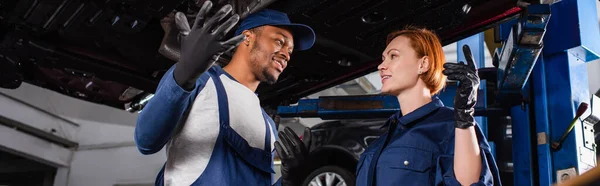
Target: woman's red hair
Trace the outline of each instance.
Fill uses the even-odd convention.
[[[445,58],[442,46],[440,40],[436,34],[428,29],[411,27],[408,27],[402,30],[392,32],[387,36],[386,45],[388,45],[395,37],[403,36],[409,39],[412,47],[416,52],[419,58],[426,56],[429,58],[429,69],[423,74],[420,77],[425,83],[430,90],[431,95],[438,93],[444,86],[446,82],[446,76],[442,74],[443,69],[443,65],[445,62]]]

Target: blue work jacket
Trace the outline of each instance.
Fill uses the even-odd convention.
[[[214,87],[216,93],[206,93],[202,99],[217,99],[218,107],[206,107],[218,109],[218,115],[210,115],[205,117],[216,117],[214,126],[218,132],[214,139],[206,140],[214,143],[210,152],[211,156],[204,161],[209,162],[201,172],[185,172],[195,181],[190,185],[260,185],[264,186],[279,185],[279,181],[273,183],[273,161],[274,149],[271,149],[271,134],[277,135],[274,123],[264,110],[259,107],[247,108],[251,109],[261,109],[263,122],[265,126],[264,149],[255,148],[249,145],[248,141],[237,131],[231,128],[229,106],[229,99],[239,93],[227,91],[221,78],[228,78],[232,81],[236,80],[217,65],[209,69],[198,78],[195,89],[190,91],[183,90],[175,81],[173,77],[174,65],[162,78],[156,93],[152,99],[139,115],[135,131],[135,141],[140,151],[144,154],[152,154],[158,152],[167,142],[171,140],[177,128],[191,115],[190,110],[198,94],[207,86]],[[165,165],[156,176],[155,185],[160,186],[164,184]],[[201,156],[194,154],[187,154],[179,156],[179,161],[193,161],[187,156]],[[194,134],[198,136],[207,135],[201,131]],[[208,150],[204,149],[194,149],[197,153]],[[213,112],[209,110],[202,110],[196,112]],[[193,122],[185,125],[200,125]],[[196,104],[208,104],[200,102]],[[166,161],[175,161],[171,159]]]
[[[393,114],[384,126],[390,129],[371,144],[361,156],[356,170],[358,186],[377,185],[417,185],[421,186],[430,185],[461,185],[455,178],[453,167],[455,130],[454,112],[452,108],[445,107],[438,97],[434,97],[431,102],[404,116],[399,113]],[[476,126],[476,132],[481,151],[482,168],[479,181],[473,185],[501,185],[497,166],[491,153],[489,145],[478,126]]]

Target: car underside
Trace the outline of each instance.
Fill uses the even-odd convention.
[[[177,29],[173,25],[173,13],[179,10],[192,17],[199,8],[195,5],[204,1],[178,0],[173,1],[157,0],[9,0],[0,2],[0,88],[17,89],[23,81],[70,96],[96,103],[131,111],[139,111],[146,100],[150,99],[165,71],[178,61]],[[420,0],[400,1],[378,0],[266,0],[250,1],[232,0],[226,1],[221,0],[215,4],[232,3],[235,11],[244,17],[249,13],[265,8],[276,9],[287,13],[292,21],[310,25],[318,36],[312,49],[294,53],[287,68],[274,85],[261,84],[257,92],[264,106],[269,107],[291,104],[306,96],[375,71],[380,59],[380,55],[385,46],[386,34],[409,25],[425,27],[436,31],[445,45],[490,28],[499,23],[519,15],[521,11],[518,4],[524,2],[513,0]],[[220,60],[224,65],[231,54],[226,54]]]

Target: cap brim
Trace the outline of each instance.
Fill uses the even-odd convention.
[[[296,24],[292,23],[290,24],[275,24],[272,26],[283,26],[289,28],[292,32],[294,39],[294,46],[295,44],[294,50],[299,51],[310,49],[314,44],[316,39],[316,35],[313,29],[306,25],[302,24]]]

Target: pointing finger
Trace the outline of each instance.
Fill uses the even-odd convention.
[[[477,66],[475,64],[473,55],[468,45],[463,45],[463,51],[465,58],[467,62],[467,66],[472,69],[475,70],[477,70]]]

